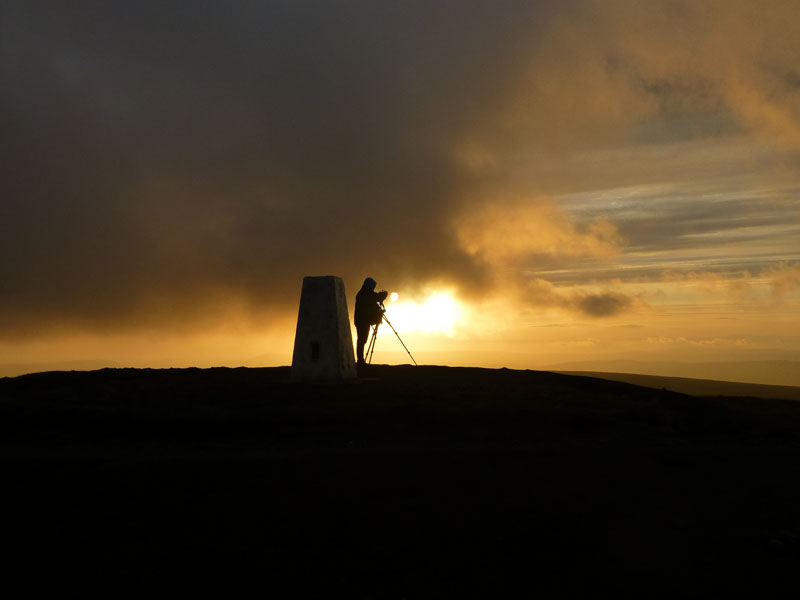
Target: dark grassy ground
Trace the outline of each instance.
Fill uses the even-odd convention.
[[[181,585],[252,584],[279,597],[299,597],[311,592],[360,598],[406,598],[465,595],[499,596],[592,594],[613,591],[689,596],[732,591],[761,594],[786,586],[797,589],[800,560],[800,402],[743,398],[698,398],[614,382],[531,371],[376,366],[367,380],[339,385],[290,383],[287,368],[241,369],[110,370],[39,374],[0,380],[0,417],[5,513],[5,575],[37,584],[146,584],[169,580]]]

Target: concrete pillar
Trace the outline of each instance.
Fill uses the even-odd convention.
[[[332,276],[318,276],[314,277],[304,277],[303,282],[298,317],[291,372],[292,379],[300,380],[336,380],[352,378],[357,376],[352,338],[344,285],[341,278]]]

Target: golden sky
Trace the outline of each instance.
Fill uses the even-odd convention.
[[[367,274],[398,296],[388,309],[419,362],[531,368],[601,361],[693,364],[799,360],[800,333],[800,4],[792,0],[509,1],[183,2],[28,2],[9,0],[0,11],[0,375],[75,361],[151,366],[289,364],[302,276],[340,275],[351,299]],[[374,357],[382,363],[407,360],[400,343],[384,335]],[[749,379],[782,383],[766,368]]]

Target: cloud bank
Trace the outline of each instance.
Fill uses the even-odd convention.
[[[263,322],[294,312],[302,275],[341,274],[352,290],[367,273],[395,289],[445,281],[469,298],[500,293],[575,272],[573,286],[586,282],[585,270],[631,251],[668,252],[695,227],[733,228],[708,202],[692,207],[692,218],[671,219],[670,208],[691,206],[691,195],[645,221],[602,196],[602,191],[665,181],[688,186],[752,167],[754,187],[798,185],[794,170],[800,145],[800,48],[795,35],[800,9],[796,2],[629,2],[571,1],[432,2],[136,2],[9,2],[0,6],[0,211],[0,338],[11,339],[60,330],[193,329],[231,310]],[[633,295],[577,289],[533,296],[584,315],[603,317],[635,308]],[[591,210],[573,212],[563,195],[592,193]],[[732,151],[757,145],[765,151],[730,157]],[[786,254],[778,250],[762,260],[766,264]]]

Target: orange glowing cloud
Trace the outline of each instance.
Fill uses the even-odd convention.
[[[542,200],[524,201],[487,203],[469,212],[458,221],[457,230],[459,242],[468,254],[496,266],[513,263],[539,256],[555,259],[566,259],[580,257],[608,257],[621,253],[624,242],[613,223],[599,217],[580,230],[551,202]]]

